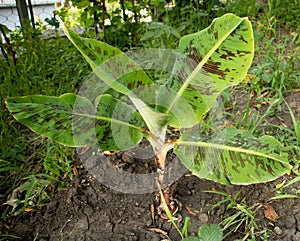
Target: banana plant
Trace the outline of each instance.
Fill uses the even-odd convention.
[[[64,94],[59,97],[36,95],[9,98],[6,102],[7,107],[16,120],[24,124],[37,133],[52,139],[64,145],[76,147],[89,146],[112,151],[129,149],[139,144],[144,139],[148,139],[153,148],[156,162],[160,175],[159,181],[164,190],[169,185],[163,181],[167,152],[172,150],[182,162],[194,175],[224,184],[239,184],[243,185],[271,181],[291,170],[287,155],[281,152],[282,144],[271,136],[256,137],[246,130],[240,130],[233,127],[225,127],[209,139],[199,133],[199,124],[207,115],[216,102],[219,95],[228,87],[239,84],[245,77],[254,57],[254,43],[252,27],[249,19],[237,17],[233,14],[226,14],[221,17],[214,19],[210,26],[199,32],[182,37],[172,66],[171,73],[167,75],[164,82],[152,80],[134,58],[118,49],[105,43],[92,39],[83,38],[65,26],[65,34],[81,53],[99,79],[106,84],[93,86],[93,91],[98,93],[94,99],[71,93]],[[170,141],[167,137],[167,132],[174,129],[179,130],[179,137]],[[168,59],[163,54],[160,58],[161,64]]]

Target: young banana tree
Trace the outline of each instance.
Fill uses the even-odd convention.
[[[255,137],[247,131],[226,126],[208,141],[199,132],[199,123],[213,106],[221,92],[230,86],[239,84],[244,78],[252,62],[254,51],[253,33],[250,21],[246,18],[240,18],[230,13],[214,20],[209,27],[199,32],[185,36],[181,40],[171,71],[163,83],[152,80],[135,60],[118,49],[100,41],[80,37],[70,29],[65,28],[66,35],[88,62],[99,79],[104,82],[106,87],[99,85],[92,87],[97,98],[90,98],[70,93],[65,94],[59,97],[35,95],[22,97],[9,98],[6,103],[9,110],[17,120],[26,125],[32,130],[65,145],[77,147],[90,146],[105,150],[125,150],[136,146],[143,138],[148,139],[154,150],[157,167],[160,173],[159,178],[160,185],[166,190],[168,185],[163,179],[167,153],[171,148],[184,165],[195,175],[224,184],[249,184],[273,180],[291,170],[286,154],[281,153],[282,146],[277,140],[270,136]],[[170,142],[166,136],[167,130],[180,129],[180,137]],[[159,57],[160,65],[168,59],[163,54]],[[149,51],[140,50],[146,59]]]

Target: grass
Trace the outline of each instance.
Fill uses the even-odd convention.
[[[239,201],[239,196],[241,191],[237,192],[233,197],[229,194],[225,192],[215,191],[209,190],[204,192],[221,195],[225,198],[224,199],[212,205],[213,208],[217,208],[226,203],[226,213],[232,213],[220,222],[220,224],[223,228],[224,233],[226,231],[225,238],[232,233],[236,233],[237,231],[244,230],[241,232],[245,233],[244,240],[250,236],[252,239],[255,238],[255,233],[258,228],[255,218],[256,218],[256,214],[259,208],[259,205],[255,204],[251,207],[247,205],[245,196]]]
[[[291,90],[300,87],[299,80],[300,68],[299,70],[300,50],[300,43],[299,34],[292,32],[288,32],[284,35],[279,34],[279,36],[269,38],[267,32],[262,32],[262,36],[258,37],[256,43],[257,48],[256,53],[255,65],[251,68],[250,73],[255,75],[250,87],[260,96],[264,93],[268,93],[268,95],[282,100],[283,96]]]
[[[0,74],[0,104],[1,108],[0,117],[1,128],[0,149],[1,156],[0,167],[1,203],[7,203],[1,207],[2,219],[6,219],[9,215],[21,213],[27,208],[33,208],[42,204],[52,196],[64,183],[72,178],[72,161],[75,160],[74,150],[57,144],[49,140],[37,136],[13,119],[6,109],[4,102],[7,97],[14,96],[21,96],[31,94],[36,94],[59,95],[66,92],[76,92],[80,84],[89,73],[90,69],[83,60],[69,41],[64,38],[55,38],[46,40],[42,38],[40,29],[35,30],[28,30],[25,37],[21,31],[16,31],[11,34],[11,44],[17,55],[17,62],[15,66],[11,59],[0,58],[1,71]]]

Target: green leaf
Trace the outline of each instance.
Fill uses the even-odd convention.
[[[169,208],[164,197],[164,195],[161,189],[160,188],[159,192],[162,203],[163,204],[163,208],[166,213],[166,214],[170,221],[176,229],[182,238],[183,238],[183,235],[178,226],[177,226]]]
[[[188,230],[190,226],[190,219],[189,217],[185,217],[184,224],[181,230],[181,232],[184,237],[188,237]]]
[[[205,141],[194,131],[185,132],[175,145],[174,151],[186,167],[199,177],[204,178],[225,184],[235,184],[242,185],[271,181],[290,171],[292,167],[288,162],[287,154],[279,152],[283,147],[276,139],[270,136],[264,136],[257,138],[252,135],[247,131],[230,128],[226,128],[223,132],[211,137],[210,142]]]
[[[189,237],[182,239],[182,241],[201,241],[201,239],[196,237]]]
[[[34,95],[16,98],[9,98],[6,103],[8,109],[18,121],[24,124],[37,133],[52,139],[62,144],[69,146],[82,146],[86,145],[108,150],[114,150],[127,149],[134,146],[142,140],[143,132],[141,128],[144,124],[140,116],[136,111],[126,104],[108,95],[99,96],[95,102],[95,106],[86,98],[73,94],[65,94],[59,97]]]
[[[78,34],[64,26],[64,30],[67,36],[88,62],[96,75],[110,87],[119,92],[130,97],[132,102],[138,109],[145,120],[150,131],[154,134],[160,131],[162,122],[163,114],[157,114],[147,105],[155,103],[155,87],[152,81],[135,61],[129,57],[120,50],[103,42],[92,39],[81,38]],[[149,119],[147,117],[152,115],[153,118]],[[142,108],[140,112],[140,108]]]
[[[178,121],[173,121],[172,113],[175,108],[182,108],[177,104],[180,98],[185,98],[191,106],[193,110],[198,122],[202,117],[212,106],[221,92],[228,87],[240,83],[246,75],[248,69],[251,65],[254,53],[254,46],[253,33],[250,21],[246,18],[240,18],[232,14],[227,14],[219,18],[215,19],[209,27],[197,33],[185,36],[181,40],[179,46],[179,52],[185,57],[179,56],[174,69],[174,77],[166,84],[173,89],[177,94],[176,98],[172,97],[172,101],[167,112],[170,117],[170,122],[173,126],[178,127]],[[186,125],[185,127],[190,127],[190,125]]]
[[[154,96],[150,94],[155,91],[152,86],[152,81],[140,67],[140,66],[120,50],[110,45],[103,42],[92,39],[82,38],[76,33],[68,28],[64,27],[64,30],[67,36],[84,57],[90,65],[97,76],[109,86],[119,92],[132,97],[138,97],[143,100],[148,100]],[[133,93],[133,91],[139,89],[138,93]],[[143,87],[143,90],[140,88]]]
[[[271,197],[268,201],[276,200],[280,199],[293,198],[298,198],[296,199],[300,198],[300,196],[291,194],[280,194],[282,195],[277,195],[273,197]]]
[[[7,161],[0,159],[0,174],[1,172],[12,171],[22,171],[23,169]]]
[[[209,225],[205,224],[199,228],[198,234],[200,238],[200,241],[221,241],[223,238],[223,233],[221,228],[216,224],[213,224]]]
[[[95,119],[97,119],[95,128],[96,134],[100,147],[105,150],[123,150],[128,149],[135,146],[142,140],[144,132],[142,128],[146,126],[140,114],[136,110],[136,109],[117,99],[109,95],[100,95],[96,100],[96,106],[97,106]]]

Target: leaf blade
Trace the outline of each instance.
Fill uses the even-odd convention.
[[[276,153],[281,144],[274,138],[269,136],[264,136],[256,138],[246,131],[231,128],[227,128],[224,143],[209,143],[195,140],[191,142],[192,133],[186,134],[179,140],[174,149],[175,154],[179,157],[186,167],[196,175],[203,178],[219,182],[225,184],[233,184],[244,185],[270,181],[275,179],[284,174],[289,172],[292,168],[287,161],[287,155],[280,153]],[[196,139],[201,140],[198,137]]]
[[[247,71],[251,64],[254,53],[254,49],[253,32],[250,21],[246,18],[240,18],[232,14],[226,14],[219,18],[215,19],[209,27],[197,33],[185,36],[181,40],[179,46],[179,51],[184,57],[180,57],[174,68],[174,78],[169,81],[168,85],[177,92],[177,96],[173,100],[167,112],[169,116],[173,109],[177,107],[177,103],[181,98],[185,98],[189,102],[193,109],[198,121],[200,120],[205,113],[209,110],[216,100],[218,96],[223,90],[232,85],[238,84],[246,75]],[[199,105],[205,106],[199,109]]]
[[[35,132],[54,140],[61,144],[74,147],[87,145],[104,149],[119,150],[118,144],[114,141],[121,135],[124,135],[123,131],[134,132],[134,134],[129,134],[129,139],[133,142],[123,143],[123,148],[129,148],[135,145],[142,139],[143,133],[141,126],[143,125],[141,119],[133,121],[119,118],[119,116],[112,116],[115,109],[122,109],[121,115],[125,112],[132,114],[133,112],[130,107],[108,95],[103,96],[98,98],[96,106],[93,106],[91,102],[86,98],[74,94],[68,93],[59,97],[35,95],[22,97],[8,98],[6,104],[8,109],[18,121],[25,125]],[[118,130],[121,134],[113,136],[110,130]],[[134,115],[137,119],[139,114],[135,111]],[[122,108],[117,107],[119,104]]]

